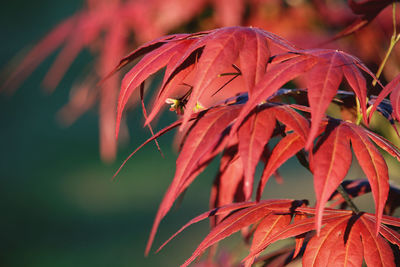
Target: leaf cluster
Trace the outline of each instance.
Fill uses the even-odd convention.
[[[237,231],[251,227],[247,239],[252,238],[250,253],[242,262],[249,267],[272,242],[296,236],[295,259],[304,245],[303,265],[308,266],[321,266],[333,262],[340,262],[344,265],[361,266],[363,258],[368,265],[394,266],[394,254],[385,240],[399,246],[398,233],[386,225],[398,226],[398,219],[382,215],[388,209],[386,205],[390,189],[388,168],[378,146],[400,161],[400,151],[386,139],[367,128],[374,112],[382,108],[382,102],[387,94],[392,92],[393,117],[397,119],[396,93],[398,89],[398,78],[383,87],[381,93],[374,97],[369,93],[366,76],[376,81],[375,75],[357,58],[342,51],[326,49],[301,49],[281,37],[258,28],[236,26],[189,34],[178,34],[165,36],[143,45],[121,60],[115,71],[140,57],[140,61],[124,76],[118,102],[117,123],[117,134],[124,109],[132,95],[153,74],[165,68],[163,81],[155,95],[151,110],[144,123],[148,126],[167,103],[172,103],[171,109],[179,114],[178,120],[151,137],[145,144],[152,141],[173,128],[179,127],[182,139],[174,178],[166,192],[157,213],[145,253],[150,251],[158,226],[178,198],[217,155],[221,154],[220,168],[213,187],[210,201],[212,210],[192,220],[188,225],[213,215],[211,231],[184,265],[188,264],[217,242]],[[277,200],[262,200],[262,192],[269,178],[276,173],[281,165],[294,156],[313,174],[315,194],[317,201],[314,207],[307,207],[309,201]],[[356,210],[332,210],[325,207],[343,181],[351,165],[353,152],[366,176],[375,204],[375,216]],[[344,95],[353,99],[356,117],[353,121],[327,116],[327,109],[333,103],[341,103]],[[255,193],[255,169],[260,162],[265,166]],[[305,89],[284,89],[285,85],[300,81]],[[270,138],[278,138],[278,143],[272,148]],[[363,189],[354,187],[356,197]],[[332,250],[338,243],[342,244],[339,249]],[[371,250],[378,252],[374,255],[365,252]]]
[[[130,156],[143,146],[175,128],[179,128],[181,140],[175,175],[159,207],[146,249],[148,254],[160,223],[178,199],[212,160],[220,155],[219,170],[210,193],[210,211],[193,219],[179,231],[194,223],[207,218],[211,220],[211,230],[184,265],[188,265],[205,251],[233,233],[241,231],[249,244],[249,255],[242,260],[245,267],[261,261],[272,265],[283,265],[302,256],[303,266],[323,266],[328,265],[361,266],[364,260],[368,266],[394,266],[398,261],[400,238],[396,228],[400,226],[400,220],[392,216],[399,203],[399,189],[389,183],[389,171],[381,150],[400,161],[400,151],[392,143],[370,129],[372,118],[378,112],[388,119],[397,132],[396,121],[400,121],[400,75],[396,72],[385,75],[386,86],[378,78],[385,64],[380,64],[376,77],[369,67],[379,65],[376,55],[382,53],[382,47],[371,40],[381,40],[388,24],[394,28],[391,46],[386,54],[385,63],[400,36],[396,34],[395,0],[336,1],[204,0],[183,1],[137,0],[126,1],[112,0],[103,1],[87,0],[85,8],[61,23],[30,51],[3,86],[14,89],[53,51],[63,48],[43,81],[47,87],[54,89],[79,53],[86,48],[96,55],[93,72],[72,91],[70,102],[60,114],[69,124],[99,100],[102,156],[110,161],[116,153],[116,140],[112,138],[114,129],[120,138],[126,131],[122,115],[134,95],[140,95],[146,125],[150,128],[152,136]],[[263,199],[263,191],[272,175],[279,177],[278,168],[293,156],[313,175],[316,203],[310,206],[307,200]],[[161,85],[155,93],[149,115],[144,104],[145,84],[153,74],[163,71],[164,75]],[[168,103],[178,115],[177,120],[154,135],[151,124]],[[325,33],[340,30],[337,34],[325,38],[319,48],[300,48],[298,44],[315,47],[316,33],[308,33],[314,20],[325,26]],[[371,191],[375,206],[375,214],[359,211],[350,199]],[[335,45],[341,45],[340,38],[359,32],[354,38],[355,48],[352,53],[326,48],[326,40]],[[366,180],[344,181],[354,155],[365,174]],[[295,246],[277,252],[272,256],[262,254],[273,242],[294,237]],[[124,57],[125,52],[130,43],[129,32],[134,32],[137,41],[146,43]],[[186,29],[188,21],[199,32],[164,35],[175,29]],[[133,62],[137,62],[124,76],[118,97],[119,77],[114,75]],[[211,18],[195,21],[196,17],[204,15],[211,5],[213,11]],[[377,30],[368,30],[374,20],[379,20],[383,26]],[[334,105],[340,106],[341,114],[331,114],[328,109]],[[260,163],[263,169],[258,184],[255,170]],[[393,4],[393,16],[386,16],[385,10]],[[271,32],[273,30],[291,39],[297,44]],[[204,25],[227,26],[212,30]],[[364,56],[368,62],[364,63],[353,54]],[[96,77],[105,77],[101,82],[96,84]],[[231,26],[240,24],[260,27]]]

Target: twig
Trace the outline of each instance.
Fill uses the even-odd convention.
[[[377,82],[390,55],[393,49],[397,43],[400,39],[400,34],[397,34],[396,27],[396,14],[395,12],[396,8],[396,4],[394,1],[392,4],[393,29],[393,35],[392,35],[390,44],[388,50],[387,50],[384,58],[380,65],[378,70],[376,74],[376,79],[373,80],[372,85],[375,86]]]
[[[343,198],[354,213],[357,214],[360,212],[358,208],[351,199],[350,197],[342,185],[340,184],[336,190],[339,194],[340,193]]]

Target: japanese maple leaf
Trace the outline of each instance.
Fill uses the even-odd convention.
[[[229,134],[229,126],[240,110],[240,105],[236,106],[231,106],[216,108],[202,112],[200,119],[197,120],[185,139],[185,143],[178,157],[176,165],[176,172],[173,180],[164,196],[157,213],[146,249],[146,255],[149,251],[159,224],[162,219],[170,209],[177,198],[192,182],[196,177],[218,153],[222,151],[227,141],[227,134]]]
[[[400,236],[398,232],[393,230],[385,225],[399,226],[400,222],[398,218],[383,216],[382,223],[378,234],[375,233],[376,225],[375,215],[367,213],[354,214],[350,211],[344,210],[336,210],[328,209],[324,212],[322,223],[324,226],[319,235],[315,235],[308,243],[303,258],[303,266],[326,266],[328,263],[340,266],[361,266],[364,258],[368,266],[395,266],[392,250],[387,241],[400,247]],[[314,218],[305,218],[295,221],[286,227],[281,229],[272,235],[248,256],[243,261],[250,259],[265,249],[271,244],[277,241],[309,232],[313,229]],[[311,215],[315,214],[315,208],[299,207],[295,211]]]
[[[295,49],[289,42],[271,33],[256,28],[238,27],[228,27],[205,32],[190,34],[167,36],[140,47],[122,60],[116,70],[139,56],[145,55],[124,78],[119,98],[116,132],[118,133],[119,125],[125,105],[138,86],[153,73],[165,67],[166,71],[163,82],[159,90],[157,98],[146,122],[147,124],[155,117],[167,98],[174,98],[185,107],[182,127],[183,129],[197,104],[208,100],[215,95],[213,104],[244,91],[250,91],[260,80],[265,71],[266,66],[272,53],[286,51]],[[240,71],[235,74],[243,77],[243,82],[234,86],[224,86],[223,84],[226,80],[227,72],[231,72],[233,66]],[[182,84],[186,84],[186,88],[182,89]]]
[[[397,218],[387,217],[381,225],[378,236],[375,232],[376,221],[372,214],[362,213],[358,215],[350,214],[343,217],[337,211],[331,212],[336,214],[338,220],[332,221],[326,224],[319,236],[314,236],[309,242],[303,257],[303,266],[322,266],[332,261],[341,266],[361,266],[364,259],[368,266],[395,266],[393,252],[387,241],[395,245],[400,246],[400,234],[384,224],[394,225],[398,226],[399,222]]]
[[[309,148],[312,141],[314,139],[325,112],[333,98],[336,95],[343,78],[344,77],[355,94],[360,104],[364,120],[367,122],[366,102],[367,92],[366,81],[360,70],[363,70],[369,72],[371,76],[374,76],[358,59],[344,52],[328,50],[311,50],[306,52],[319,57],[317,62],[308,74],[307,89],[309,103],[311,108],[312,124],[310,132],[310,136],[307,143],[307,147]]]
[[[324,133],[317,144],[313,157],[314,175],[314,185],[317,201],[316,208],[317,212],[316,217],[316,227],[318,231],[321,226],[322,214],[325,204],[336,189],[340,184],[349,170],[352,159],[351,145],[360,165],[367,177],[371,187],[375,203],[376,217],[377,226],[376,232],[378,232],[386,200],[387,200],[389,188],[388,178],[388,169],[385,160],[372,141],[377,145],[386,150],[390,150],[394,153],[398,153],[394,147],[390,147],[388,144],[376,139],[372,133],[361,127],[351,123],[331,120],[328,124]]]
[[[269,157],[260,182],[257,193],[257,198],[259,201],[263,189],[270,176],[287,160],[304,147],[309,131],[309,121],[291,108],[285,105],[279,106],[268,106],[268,103],[257,107],[254,112],[249,115],[244,123],[238,130],[239,154],[245,167],[245,188],[249,188],[251,184],[251,189],[244,190],[244,192],[248,191],[246,200],[249,200],[252,192],[255,169],[263,152],[264,148],[269,141],[277,122],[279,122],[286,126],[286,132],[294,131],[279,142],[274,149]]]
[[[331,221],[325,225],[319,236],[314,236],[307,245],[303,258],[303,266],[323,266],[328,264],[328,262],[334,263],[340,266],[361,266],[364,259],[368,266],[395,266],[393,253],[388,241],[400,247],[400,235],[395,231],[382,224],[380,234],[375,235],[375,226],[376,222],[372,216],[368,214],[354,215],[350,214],[347,216],[336,215],[338,220]]]
[[[223,160],[221,160],[221,168],[219,176],[218,184],[215,188],[217,194],[223,195],[228,194],[231,201],[234,187],[237,192],[242,192],[244,200],[250,200],[252,196],[253,190],[255,168],[262,158],[266,156],[266,146],[276,129],[276,123],[281,123],[286,127],[285,131],[292,132],[285,138],[280,141],[266,161],[266,167],[259,185],[257,196],[259,201],[263,189],[270,176],[275,173],[279,166],[303,148],[308,135],[309,127],[309,121],[288,106],[282,105],[271,105],[267,103],[259,106],[251,113],[241,127],[237,130],[237,137],[231,140],[231,144],[238,144],[233,151],[231,148],[224,152]],[[237,173],[231,173],[234,169]],[[225,157],[229,160],[225,162]],[[227,181],[222,180],[226,177]]]
[[[266,145],[271,137],[275,126],[275,117],[271,115],[270,110],[266,109],[256,108],[253,114],[252,113],[239,129],[237,135],[238,135],[239,151],[238,151],[243,164],[245,178],[243,184],[245,196],[245,200],[249,200],[251,198],[253,189],[255,169],[258,163]]]
[[[359,100],[364,120],[367,124],[366,101],[367,92],[366,81],[360,70],[366,72],[374,78],[374,74],[365,67],[360,60],[346,53],[337,50],[321,49],[313,49],[311,50],[299,50],[275,57],[264,75],[249,95],[249,99],[238,118],[236,123],[233,127],[233,133],[254,107],[271,97],[286,83],[301,75],[306,75],[307,79],[306,83],[308,99],[311,110],[311,115],[312,119],[311,128],[306,144],[306,148],[310,149],[318,131],[321,122],[326,110],[334,97],[337,93],[344,77]]]
[[[207,236],[196,249],[192,255],[182,266],[187,266],[206,249],[216,243],[249,225],[256,224],[257,228],[253,241],[255,247],[266,240],[271,236],[288,226],[293,216],[293,212],[297,207],[302,205],[304,201],[284,200],[264,200],[260,202],[244,202],[227,205],[202,214],[192,220],[185,225],[165,242],[157,251],[161,249],[177,235],[189,226],[211,216],[231,214],[213,228]]]
[[[254,171],[258,162],[262,160],[264,149],[272,136],[282,132],[282,127],[275,127],[278,121],[283,124],[289,135],[278,144],[276,150],[280,150],[285,155],[272,153],[268,160],[270,167],[266,167],[268,175],[264,174],[260,188],[263,188],[270,175],[274,173],[280,165],[304,146],[308,133],[309,123],[305,118],[288,106],[265,103],[256,108],[243,125],[244,129],[248,127],[246,123],[250,122],[252,129],[245,130],[239,128],[235,138],[229,138],[231,127],[244,104],[223,104],[192,115],[191,126],[185,134],[182,148],[178,157],[175,176],[161,203],[155,219],[148,243],[146,253],[149,251],[160,222],[170,209],[175,201],[217,154],[224,151],[219,174],[213,189],[211,200],[212,205],[222,205],[230,203],[234,200],[238,201],[251,200],[254,181]],[[164,133],[183,123],[183,118],[156,134],[142,145],[144,145]],[[245,167],[251,170],[251,175],[245,175]],[[295,146],[289,145],[294,142]],[[136,149],[130,157],[137,151]],[[281,147],[284,144],[290,144]]]
[[[328,262],[335,263],[341,266],[361,266],[364,257],[368,266],[395,266],[392,250],[387,241],[400,247],[400,234],[386,225],[400,226],[400,219],[383,215],[381,227],[377,236],[375,232],[376,219],[373,214],[365,213],[355,214],[351,211],[326,209],[323,215],[322,223],[323,227],[319,236],[315,234],[306,245],[306,249],[303,256],[303,266],[325,266]],[[316,212],[315,208],[304,207],[305,201],[281,200],[264,200],[260,202],[244,202],[231,204],[217,208],[202,214],[191,220],[165,242],[158,250],[159,251],[177,235],[192,224],[213,216],[225,216],[224,220],[220,221],[210,232],[199,245],[192,255],[182,266],[187,266],[207,248],[247,226],[254,225],[253,237],[249,255],[243,260],[244,266],[251,266],[256,257],[270,245],[280,240],[292,237],[298,237],[307,233],[312,235],[315,225],[313,216]],[[298,245],[304,245],[301,241]]]
[[[250,249],[251,252],[255,250],[271,236],[277,233],[289,225],[292,219],[292,215],[288,212],[279,214],[272,212],[262,218],[259,222],[253,234],[253,238]],[[257,256],[253,256],[246,261],[244,266],[250,267]]]

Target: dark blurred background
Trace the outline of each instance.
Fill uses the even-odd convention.
[[[74,63],[55,92],[49,95],[42,90],[40,83],[54,56],[46,60],[24,84],[12,95],[0,94],[0,247],[0,266],[176,266],[184,262],[201,238],[201,231],[189,233],[157,255],[143,256],[146,242],[156,210],[166,188],[174,173],[175,154],[171,149],[172,134],[161,140],[166,158],[161,158],[153,145],[144,148],[122,171],[114,183],[110,179],[125,157],[148,136],[148,131],[141,127],[142,120],[140,111],[128,114],[128,122],[133,130],[131,141],[120,150],[114,164],[101,163],[98,150],[98,116],[95,110],[86,114],[70,127],[64,128],[57,122],[55,114],[67,101],[72,82],[90,56],[83,53]],[[0,10],[1,37],[0,64],[3,68],[18,54],[33,45],[59,22],[79,9],[83,3],[77,0],[65,1],[50,1],[46,0],[30,1],[4,1]],[[206,210],[210,179],[206,183],[196,185],[199,190],[193,190],[178,212],[173,212],[164,223],[156,241],[157,246],[189,219],[200,212]],[[189,240],[192,245],[185,245]],[[7,70],[3,70],[3,78]]]
[[[55,92],[48,94],[41,89],[40,83],[54,57],[47,59],[13,95],[0,94],[0,266],[177,266],[183,263],[207,232],[207,222],[191,227],[158,254],[145,258],[143,254],[149,232],[159,203],[174,174],[176,155],[171,145],[173,134],[168,135],[159,139],[166,158],[161,157],[153,144],[147,146],[128,162],[114,182],[110,179],[128,154],[149,136],[148,130],[142,128],[143,121],[140,110],[128,113],[127,120],[131,135],[130,141],[119,149],[117,160],[112,164],[105,164],[100,160],[98,148],[98,116],[95,109],[86,113],[67,129],[57,122],[55,114],[67,101],[72,82],[81,70],[81,66],[91,59],[84,51],[74,63]],[[83,5],[80,0],[60,1],[40,0],[34,1],[16,0],[3,2],[0,12],[0,34],[1,38],[0,65],[4,68],[17,56],[37,42],[56,24],[76,11]],[[162,223],[155,242],[155,248],[191,218],[208,209],[208,199],[213,176],[217,170],[215,163],[190,187],[179,209],[173,209]],[[288,177],[283,186],[278,186],[272,180],[265,194],[277,198],[312,198],[312,177],[304,170],[295,168],[295,163],[292,159],[281,170],[282,177]],[[353,176],[362,175],[360,169],[355,167],[352,172]],[[2,80],[9,70],[3,69]]]

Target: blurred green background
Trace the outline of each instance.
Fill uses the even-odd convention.
[[[48,96],[40,87],[41,80],[52,62],[52,58],[47,59],[24,84],[11,96],[0,94],[0,245],[0,266],[177,266],[183,263],[207,232],[207,222],[191,227],[157,255],[151,254],[147,259],[143,255],[146,241],[159,203],[174,173],[176,154],[171,148],[172,134],[161,138],[160,142],[166,157],[162,158],[151,143],[127,163],[115,182],[110,181],[112,176],[126,156],[149,136],[148,131],[140,126],[143,122],[139,110],[127,115],[131,134],[131,141],[119,151],[115,164],[105,164],[100,161],[98,150],[98,117],[95,110],[87,113],[69,128],[62,128],[57,121],[54,115],[67,101],[72,82],[90,56],[84,53],[74,63],[55,92]],[[82,3],[78,0],[62,1],[39,0],[35,1],[16,0],[4,2],[0,10],[1,38],[0,65],[4,67],[20,51],[32,45],[48,32],[54,25],[80,8]],[[189,189],[182,204],[168,215],[162,223],[155,242],[156,248],[183,224],[196,215],[208,209],[208,198],[213,176],[217,170],[214,163]],[[267,187],[266,196],[279,198],[308,198],[312,200],[312,180],[310,175],[291,160],[282,168],[281,173],[286,180],[284,186]],[[360,169],[354,168],[353,175],[362,177]]]
[[[114,164],[108,165],[101,162],[98,153],[98,116],[94,110],[86,114],[69,128],[61,128],[54,115],[67,101],[72,82],[90,56],[83,53],[68,72],[61,84],[53,94],[47,95],[40,87],[41,81],[53,58],[46,60],[13,96],[0,95],[0,230],[0,266],[176,266],[184,262],[196,245],[188,246],[185,242],[200,242],[201,232],[196,231],[177,241],[159,254],[144,258],[144,249],[156,210],[166,188],[174,173],[175,154],[171,150],[172,135],[161,140],[166,158],[162,159],[152,145],[145,148],[123,169],[116,182],[111,181],[112,176],[126,156],[148,136],[148,131],[142,129],[140,112],[129,114],[128,121],[132,130],[132,142],[119,152],[119,156]],[[82,1],[26,1],[18,0],[4,2],[0,10],[1,36],[0,64],[3,68],[19,52],[34,44],[56,24],[80,8]],[[206,183],[198,185],[199,190],[193,190],[179,211],[173,213],[162,227],[156,241],[157,246],[190,218],[207,208],[209,179]]]

